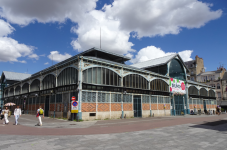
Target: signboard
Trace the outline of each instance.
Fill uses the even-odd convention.
[[[186,94],[185,85],[185,81],[180,80],[172,78],[170,78],[169,83],[170,92],[172,92],[172,93],[181,95]]]
[[[76,101],[72,101],[71,106],[71,113],[78,113],[78,102]]]
[[[74,95],[72,98],[72,101],[75,101],[76,99],[76,97]]]

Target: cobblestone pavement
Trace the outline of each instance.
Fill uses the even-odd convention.
[[[114,150],[118,149],[127,150],[142,150],[144,149],[165,150],[214,150],[218,149],[222,150],[226,149],[227,145],[226,141],[227,139],[226,133],[227,128],[226,124],[215,126],[210,126],[190,124],[183,124],[185,125],[180,125],[149,130],[133,132],[129,132],[113,134],[82,135],[66,136],[28,136],[8,135],[0,136],[0,150],[12,150],[16,149],[21,150],[41,150],[51,149],[55,150],[66,149],[88,150],[92,149],[96,150]]]
[[[114,150],[118,149],[129,150],[141,150],[145,149],[164,150],[204,150],[222,150],[227,149],[227,115],[220,115],[222,116],[204,117],[200,117],[199,121],[197,120],[192,123],[183,124],[179,125],[171,125],[171,123],[166,127],[157,126],[151,129],[139,131],[129,132],[115,133],[109,134],[77,135],[64,135],[60,136],[56,135],[49,136],[39,135],[20,135],[0,135],[0,150],[11,150],[15,149],[22,150],[30,150],[63,149],[67,149],[88,150],[93,149],[102,150]],[[119,124],[124,124],[122,120],[109,120],[107,121],[99,121],[93,125],[97,125],[103,126],[103,124],[107,125],[109,124],[115,126],[114,122],[122,122]],[[175,122],[186,118],[182,118],[172,119],[171,117],[163,118],[163,120],[168,120],[168,122]],[[130,124],[136,124],[135,127],[142,127],[137,124],[136,119],[132,119]],[[38,128],[32,127],[33,131],[34,130],[38,129],[41,130],[46,128]],[[195,121],[196,117],[187,116]],[[0,128],[5,129],[8,127],[6,126],[0,126]],[[146,118],[143,120],[145,124],[148,122]],[[74,132],[75,128],[68,128]],[[96,129],[96,128],[92,126],[85,129],[93,128]],[[78,128],[79,131],[86,128]],[[159,119],[157,118],[153,123]],[[168,123],[166,122],[159,122],[162,123]],[[136,121],[134,123],[132,121]]]

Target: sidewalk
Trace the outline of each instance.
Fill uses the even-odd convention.
[[[204,122],[209,122],[221,120],[227,120],[227,114],[223,114],[219,116],[215,115],[211,116],[206,115],[196,116],[181,116],[173,117],[175,116],[163,117],[137,118],[108,120],[89,121],[79,122],[61,120],[49,118],[43,118],[43,126],[39,127],[35,126],[38,121],[36,117],[32,115],[23,115],[19,120],[20,125],[16,126],[12,124],[14,124],[14,117],[10,118],[10,125],[3,125],[1,120],[0,132],[1,134],[20,135],[80,135],[99,134],[120,133],[125,132],[129,132],[147,130],[152,129],[172,126],[186,124],[196,124],[194,125],[204,124]]]

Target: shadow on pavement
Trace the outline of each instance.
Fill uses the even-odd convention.
[[[215,121],[211,121],[207,122],[205,121],[202,123],[192,126],[189,127],[195,128],[199,128],[211,130],[215,130],[220,132],[224,132],[222,133],[227,134],[227,120],[219,120]]]

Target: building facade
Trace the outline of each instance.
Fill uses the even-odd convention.
[[[125,64],[130,58],[95,48],[92,48],[55,65],[33,74],[28,78],[4,88],[4,102],[13,101],[22,107],[26,113],[35,114],[40,104],[44,108],[45,116],[52,116],[56,117],[69,118],[69,112],[71,108],[71,97],[75,96],[79,106],[78,114],[80,119],[87,120],[127,117],[146,117],[150,116],[179,115],[190,113],[190,110],[199,109],[206,112],[208,110],[215,110],[216,105],[215,92],[214,88],[207,85],[187,80],[186,75],[188,70],[178,54],[172,55],[169,57],[162,58],[141,64],[137,64],[130,66]],[[162,73],[157,73],[151,70],[156,68],[160,71],[163,66]]]
[[[223,67],[218,67],[216,71],[212,71],[201,73],[198,75],[197,76],[198,82],[200,82],[207,85],[214,87],[216,90],[216,94],[217,100],[222,100],[223,98],[222,80],[222,79],[225,73],[226,69]]]
[[[195,81],[197,81],[197,75],[201,73],[205,72],[204,64],[203,59],[204,58],[201,58],[196,55],[195,60],[184,62],[189,70],[188,76],[188,80]]]

